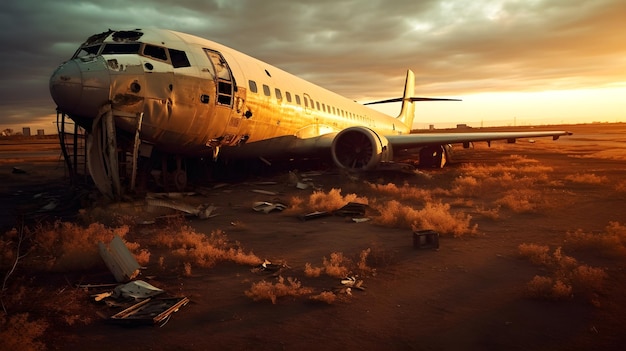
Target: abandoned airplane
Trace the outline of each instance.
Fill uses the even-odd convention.
[[[161,29],[135,29],[119,31],[111,30],[89,37],[69,60],[60,65],[50,77],[50,93],[56,104],[61,143],[65,144],[66,117],[85,133],[85,151],[89,173],[100,191],[113,198],[119,197],[125,187],[134,188],[139,165],[142,161],[161,170],[164,181],[170,181],[181,191],[187,184],[186,162],[191,159],[225,159],[259,158],[266,160],[289,157],[330,156],[337,167],[352,170],[371,170],[393,160],[393,151],[421,147],[420,162],[441,166],[445,163],[448,144],[500,140],[514,142],[516,138],[539,137],[557,137],[570,134],[565,131],[450,133],[411,134],[416,101],[449,100],[414,97],[415,78],[411,70],[407,72],[403,97],[379,102],[402,102],[400,115],[396,117],[389,116],[320,87],[247,55],[217,43],[187,34]],[[62,144],[66,160],[73,158],[66,152],[70,147]],[[125,182],[120,181],[120,173],[131,173]]]

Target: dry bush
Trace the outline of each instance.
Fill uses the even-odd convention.
[[[521,244],[519,248],[520,255],[531,260],[534,264],[544,266],[548,271],[551,276],[535,276],[532,281],[528,283],[528,292],[531,297],[559,300],[571,297],[573,293],[579,293],[586,297],[597,306],[596,296],[602,289],[603,283],[607,277],[606,272],[602,269],[580,264],[572,257],[563,254],[560,247],[554,250],[551,256],[548,247],[531,244]]]
[[[608,181],[608,178],[604,176],[596,176],[596,175],[592,173],[586,174],[582,174],[578,173],[574,175],[569,175],[564,178],[567,180],[575,183],[590,184],[600,184],[604,183]]]
[[[496,220],[500,218],[500,206],[491,209],[487,209],[481,206],[477,206],[474,210],[479,215],[485,218],[491,219],[492,220]]]
[[[341,196],[341,189],[332,188],[327,194],[321,191],[315,191],[310,195],[308,203],[308,210],[319,211],[332,211],[342,207],[351,202],[356,202],[364,204],[368,204],[368,199],[364,197],[360,197],[355,194],[349,194],[345,196]]]
[[[556,300],[562,300],[572,298],[572,286],[565,283],[560,280],[542,276],[535,276],[527,285],[527,292],[530,297],[539,299]]]
[[[506,192],[503,197],[495,201],[495,204],[511,209],[514,213],[531,213],[536,211],[546,203],[539,191],[527,188],[525,189],[521,189],[512,189]]]
[[[399,187],[393,183],[389,183],[385,185],[369,183],[367,183],[370,188],[379,193],[391,196],[398,198],[411,200],[415,200],[423,202],[428,202],[432,201],[433,192],[428,189],[424,189],[412,186],[406,183],[401,187]]]
[[[455,236],[461,236],[465,234],[475,234],[477,230],[477,225],[471,226],[470,223],[472,216],[459,213],[450,213],[450,205],[439,202],[427,203],[422,210],[417,210],[402,204],[396,200],[392,200],[383,204],[376,204],[372,205],[381,213],[374,220],[375,223],[386,226],[409,228],[415,230],[427,228],[443,233],[449,233]]]
[[[575,251],[590,251],[603,256],[611,258],[622,258],[626,257],[626,227],[617,222],[610,222],[606,228],[604,233],[586,233],[581,229],[566,234],[566,245],[571,249]]]
[[[341,252],[334,252],[330,254],[330,260],[325,257],[323,259],[323,267],[325,274],[326,274],[332,277],[341,278],[346,277],[350,271],[348,267],[351,263],[349,259],[345,258]]]
[[[549,252],[549,247],[541,245],[533,244],[529,244],[523,243],[518,246],[519,253],[522,258],[526,258],[530,260],[533,264],[547,266],[551,259]]]
[[[0,350],[46,350],[45,344],[36,340],[42,337],[49,324],[42,319],[29,321],[29,313],[16,314],[8,318],[5,314],[0,313]]]
[[[324,291],[317,295],[313,295],[308,298],[311,300],[320,302],[324,302],[328,304],[332,304],[337,300],[337,296],[335,293],[328,291]]]
[[[206,268],[212,267],[219,262],[228,261],[244,265],[257,265],[263,262],[260,258],[256,256],[251,252],[245,253],[238,243],[230,243],[225,233],[219,230],[213,232],[208,236],[201,233],[196,233],[194,229],[187,226],[182,226],[177,233],[170,231],[157,233],[155,236],[155,244],[170,249],[177,257],[181,258],[184,262],[190,265],[185,267],[185,274],[190,274],[191,263]]]
[[[319,277],[321,274],[323,270],[323,268],[321,267],[313,267],[310,263],[306,262],[304,272],[307,277]]]
[[[294,278],[288,277],[286,281],[282,276],[279,276],[277,282],[273,284],[264,280],[257,283],[253,283],[250,289],[245,291],[245,295],[251,298],[255,301],[270,300],[272,304],[276,304],[276,300],[281,297],[288,296],[298,297],[312,293],[312,288],[302,287],[300,282]]]
[[[482,183],[478,181],[475,177],[469,176],[460,176],[455,179],[452,184],[452,194],[458,196],[475,197],[482,193]]]
[[[68,222],[55,222],[55,223],[36,227],[29,235],[33,237],[35,242],[35,250],[38,256],[44,258],[46,268],[55,271],[68,271],[89,269],[102,263],[98,248],[98,243],[102,242],[107,245],[117,235],[123,239],[130,229],[126,226],[114,228],[107,227],[100,223],[93,223],[86,227]],[[125,242],[129,248],[144,264],[149,258],[149,251],[139,249],[139,243]]]

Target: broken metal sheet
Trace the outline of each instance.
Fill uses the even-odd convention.
[[[109,321],[119,324],[132,325],[157,325],[162,326],[168,321],[172,314],[178,311],[181,307],[185,306],[189,303],[189,299],[186,297],[177,297],[173,298],[154,299],[149,298],[134,305],[110,317]]]
[[[98,243],[100,254],[106,265],[113,274],[117,282],[122,282],[130,280],[136,277],[139,273],[140,266],[137,262],[135,258],[126,246],[124,242],[120,237],[116,235],[111,242],[108,247],[104,243],[100,242]]]
[[[272,195],[274,196],[280,194],[277,192],[264,190],[256,189],[252,189],[254,190],[250,190],[253,192],[266,195]]]
[[[366,217],[362,218],[352,218],[352,221],[356,223],[361,223],[366,222],[372,220],[369,218]]]
[[[178,202],[173,200],[167,199],[147,198],[146,201],[148,205],[159,207],[163,207],[170,208],[190,214],[198,217],[201,219],[207,219],[216,216],[213,212],[218,208],[212,205],[202,204],[198,206],[195,206],[191,204]]]
[[[263,212],[267,214],[275,210],[280,211],[282,211],[287,208],[287,206],[281,203],[274,203],[266,202],[260,201],[262,202],[255,202],[252,207],[254,211],[261,212]]]
[[[303,221],[325,217],[333,215],[331,214],[333,213],[326,211],[316,211],[310,213],[298,216],[299,219]]]
[[[164,293],[164,290],[156,287],[142,280],[135,280],[123,285],[119,285],[113,290],[112,297],[117,299],[118,298],[126,298],[143,299],[155,296]]]
[[[339,209],[333,211],[333,214],[344,217],[360,217],[364,216],[367,205],[360,203],[350,202]]]

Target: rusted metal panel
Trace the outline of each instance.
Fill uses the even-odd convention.
[[[139,273],[140,266],[137,262],[135,258],[126,246],[123,240],[119,236],[115,236],[108,246],[101,242],[98,244],[101,257],[118,282],[124,282],[135,278]]]

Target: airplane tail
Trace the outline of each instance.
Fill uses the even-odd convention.
[[[403,95],[402,100],[401,110],[397,118],[401,122],[410,128],[411,130],[415,115],[415,104],[412,98],[414,96],[415,84],[415,77],[413,71],[409,69],[407,72],[404,91]]]
[[[402,102],[400,114],[398,115],[397,119],[411,129],[412,127],[415,116],[415,101],[462,101],[458,99],[440,98],[417,97],[413,96],[415,89],[415,76],[412,70],[408,69],[407,72],[403,97],[399,98],[394,98],[366,103],[363,105],[368,105],[386,103]]]

